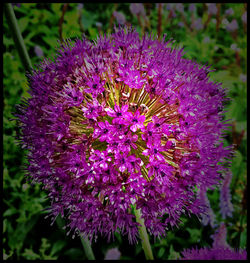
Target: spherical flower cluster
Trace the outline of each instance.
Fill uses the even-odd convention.
[[[55,61],[46,60],[29,75],[30,97],[19,106],[17,116],[20,122],[21,130],[20,139],[24,148],[29,149],[27,171],[34,182],[41,182],[49,194],[51,201],[51,215],[55,218],[59,214],[67,219],[69,229],[77,233],[82,233],[91,239],[99,234],[111,239],[116,231],[128,236],[130,242],[136,241],[138,234],[138,224],[134,215],[135,209],[139,210],[149,233],[155,236],[163,236],[167,228],[178,224],[183,213],[193,213],[199,215],[204,210],[200,204],[197,192],[201,189],[210,188],[218,183],[222,177],[223,165],[230,153],[230,149],[223,147],[222,136],[227,124],[222,122],[225,93],[220,84],[210,81],[208,75],[209,67],[202,67],[190,60],[184,59],[182,50],[173,49],[168,42],[145,35],[142,39],[132,28],[123,28],[108,36],[99,37],[94,43],[85,39],[74,42],[66,41],[58,51]]]

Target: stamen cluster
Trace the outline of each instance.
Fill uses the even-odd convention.
[[[163,236],[167,228],[178,224],[180,217],[184,212],[198,214],[204,211],[196,194],[199,189],[210,188],[219,183],[223,170],[228,170],[223,165],[231,150],[222,146],[222,132],[227,126],[222,121],[222,112],[225,93],[220,84],[210,81],[208,76],[209,68],[200,66],[194,62],[183,58],[183,52],[169,47],[170,43],[146,35],[140,40],[138,33],[129,28],[124,28],[109,36],[100,37],[93,43],[85,39],[72,43],[67,40],[59,51],[55,61],[46,60],[29,77],[31,97],[20,106],[17,116],[20,121],[22,132],[20,136],[23,146],[29,150],[27,171],[32,179],[43,184],[51,199],[51,212],[55,217],[59,214],[67,218],[69,228],[86,235],[91,239],[99,234],[105,235],[109,239],[116,232],[127,234],[131,242],[137,241],[138,227],[133,211],[139,208],[149,233],[155,236]]]

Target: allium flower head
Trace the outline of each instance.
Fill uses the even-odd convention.
[[[51,200],[50,214],[55,217],[59,214],[68,219],[68,228],[74,232],[83,234],[92,239],[100,234],[110,239],[116,231],[128,236],[130,242],[135,242],[138,235],[138,224],[134,215],[134,209],[140,209],[141,215],[150,234],[157,236],[163,236],[167,227],[177,225],[183,212],[198,214],[203,211],[197,192],[200,189],[206,189],[218,184],[227,158],[232,150],[223,147],[222,136],[227,124],[222,121],[222,112],[225,93],[220,84],[209,80],[209,67],[202,67],[193,61],[184,59],[182,50],[172,49],[169,41],[155,39],[151,36],[146,35],[141,39],[131,27],[118,30],[109,36],[99,37],[94,43],[85,39],[74,42],[66,41],[59,50],[55,61],[46,60],[29,76],[30,91],[31,97],[18,107],[17,116],[21,124],[20,138],[24,148],[29,149],[27,170],[32,180],[43,184]]]

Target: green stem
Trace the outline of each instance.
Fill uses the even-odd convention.
[[[89,260],[95,260],[95,257],[93,252],[91,246],[90,242],[87,237],[84,237],[80,235],[81,241],[82,244],[87,258]]]
[[[147,260],[154,260],[153,254],[152,251],[149,240],[146,228],[144,223],[144,219],[141,216],[140,209],[135,209],[135,211],[136,221],[142,226],[139,226],[139,233],[142,243],[142,248],[143,248],[146,259]]]
[[[4,6],[4,10],[8,25],[11,32],[12,33],[14,42],[17,49],[23,65],[26,71],[30,71],[32,67],[31,61],[28,54],[25,44],[18,25],[14,12],[12,5],[9,3],[5,3]]]

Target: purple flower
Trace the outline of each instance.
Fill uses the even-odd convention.
[[[118,147],[121,152],[130,152],[132,146],[133,149],[137,149],[137,145],[135,144],[138,139],[138,136],[136,134],[132,134],[132,133],[130,130],[126,135],[120,136],[119,141],[119,145]]]
[[[119,248],[112,248],[110,249],[106,252],[106,254],[104,260],[119,260],[121,255],[121,252],[117,249]]]
[[[185,250],[182,252],[183,256],[180,260],[246,260],[247,258],[247,251],[242,249],[238,250],[234,250],[229,248],[203,248],[199,249],[191,248],[193,249]]]
[[[228,8],[230,9],[225,10],[225,15],[230,16],[234,14],[234,10],[232,8]]]
[[[89,160],[92,161],[93,161],[93,167],[96,169],[102,169],[107,170],[108,168],[108,162],[111,162],[112,160],[113,159],[109,156],[107,151],[105,151],[93,150],[90,155]]]
[[[118,24],[124,25],[126,21],[126,19],[123,13],[115,11],[114,10],[113,14],[116,19]]]
[[[136,15],[140,15],[141,14],[143,16],[145,16],[145,11],[144,7],[142,3],[132,3],[129,8],[132,14],[136,16]]]
[[[192,4],[194,3],[190,4],[189,5],[189,12],[194,13],[196,12],[196,4]]]
[[[240,74],[239,78],[240,80],[241,81],[245,83],[247,82],[247,76],[244,74]]]
[[[204,28],[202,27],[204,27],[202,23],[202,19],[201,18],[197,18],[191,25],[192,28],[196,30],[200,30]]]
[[[27,169],[32,180],[43,184],[51,201],[50,214],[53,220],[59,214],[68,221],[67,228],[74,234],[81,234],[92,240],[101,235],[110,240],[116,232],[127,236],[130,243],[136,243],[138,236],[138,224],[133,211],[140,208],[148,232],[156,237],[165,236],[165,230],[169,227],[177,226],[183,212],[199,215],[207,210],[201,204],[199,192],[219,185],[220,177],[217,172],[227,172],[227,160],[231,153],[231,147],[223,147],[221,140],[223,131],[227,128],[227,123],[221,122],[225,92],[219,83],[209,80],[209,67],[201,66],[195,62],[184,58],[182,50],[172,48],[169,41],[156,39],[147,34],[141,39],[134,29],[125,27],[108,36],[100,36],[94,43],[84,38],[75,42],[67,41],[60,48],[54,62],[47,60],[40,64],[39,68],[28,75],[31,97],[18,106],[16,116],[19,120],[21,132],[19,137],[23,147],[29,151]],[[138,8],[136,14],[140,13],[141,4],[130,4]]]
[[[83,3],[79,3],[77,6],[77,10],[79,10],[83,9],[84,5]]]
[[[110,107],[105,109],[105,110],[107,113],[107,115],[114,118],[113,121],[116,121],[118,119],[122,119],[127,117],[128,115],[128,111],[129,105],[125,105],[121,106],[121,109],[116,103],[114,106],[114,109],[110,108]]]
[[[181,13],[184,13],[184,5],[181,3],[177,3],[175,7],[176,10]]]
[[[224,219],[227,217],[231,217],[232,215],[233,210],[233,206],[231,202],[230,184],[231,182],[232,177],[231,173],[227,173],[223,181],[220,191],[220,209],[222,216],[223,220]]]
[[[95,129],[93,133],[93,137],[95,138],[99,137],[99,140],[102,142],[108,140],[112,135],[110,134],[110,130],[112,127],[106,119],[105,122],[98,122],[97,128]]]
[[[181,20],[178,24],[179,27],[184,27],[185,26],[183,22]]]
[[[127,119],[130,123],[131,124],[130,129],[132,132],[136,132],[138,129],[142,129],[146,126],[143,125],[143,123],[145,120],[145,115],[140,115],[140,113],[138,109],[133,115],[130,111],[129,114],[128,112]]]
[[[97,99],[93,99],[93,101],[91,103],[87,102],[86,106],[82,106],[83,116],[88,119],[93,119],[97,120],[97,117],[103,114],[103,108],[100,104]]]
[[[216,232],[212,237],[213,237],[213,248],[219,248],[217,247],[226,248],[230,248],[230,247],[227,242],[226,240],[227,238],[227,229],[225,223],[222,222],[219,227],[219,228]]]
[[[215,3],[209,3],[211,4],[207,4],[208,8],[208,14],[215,15],[217,12],[217,7]]]
[[[201,204],[204,208],[204,210],[202,214],[201,215],[201,223],[205,226],[209,224],[213,227],[214,227],[215,219],[215,215],[210,205],[209,198],[208,200],[207,194],[207,190],[205,189],[200,189],[199,195]]]
[[[160,152],[164,152],[165,150],[165,148],[159,143],[161,142],[157,142],[153,144],[149,143],[147,146],[149,147],[143,151],[142,154],[148,156],[149,156],[149,161],[150,163],[154,161],[154,160],[163,161],[164,161],[165,158],[164,157]]]
[[[232,44],[231,44],[230,48],[234,51],[239,52],[240,50],[240,49],[237,45],[236,43]]]
[[[167,5],[166,3],[166,9],[169,10],[173,10],[174,8],[174,7],[172,3],[168,3]]]
[[[230,32],[232,32],[238,29],[238,24],[236,19],[233,19],[231,22],[226,25],[226,29]]]
[[[42,51],[41,47],[36,45],[34,48],[34,50],[35,54],[39,57],[41,57],[45,54],[43,54],[43,49]]]
[[[19,8],[20,6],[21,8],[21,4],[19,3],[12,3],[12,6],[15,7],[15,6]]]
[[[243,17],[241,17],[243,22],[246,24],[247,24],[247,11],[245,11],[242,16]]]

